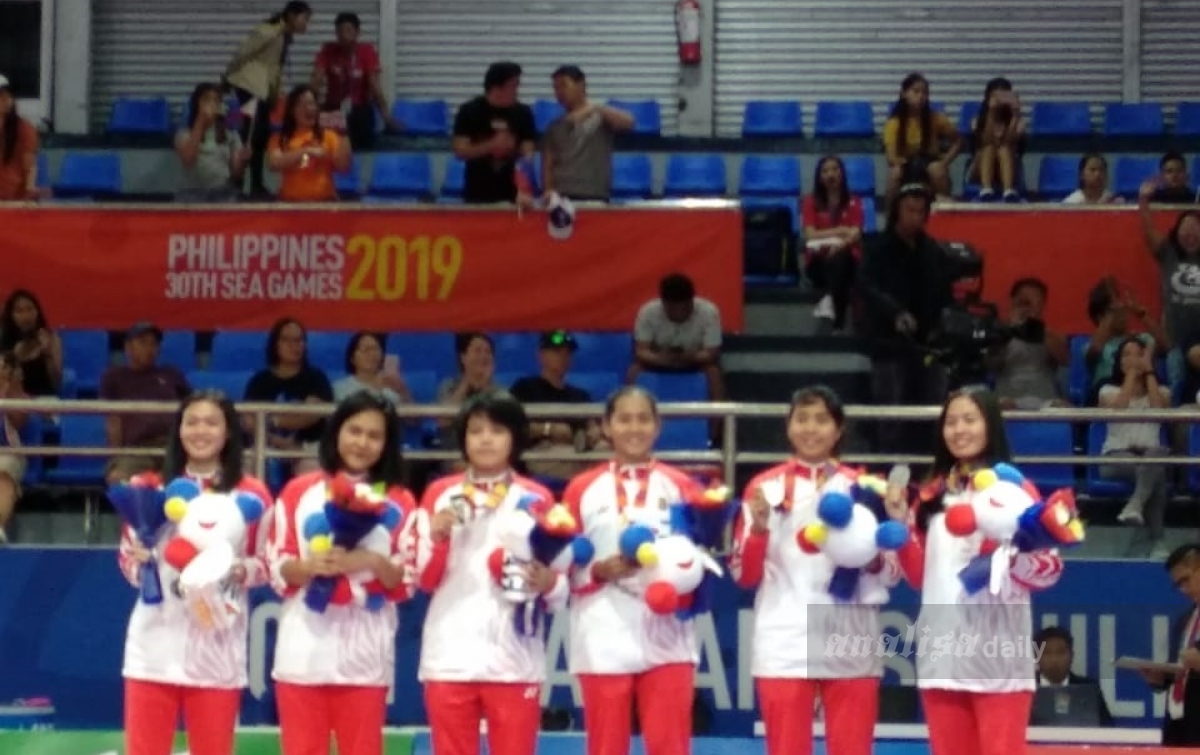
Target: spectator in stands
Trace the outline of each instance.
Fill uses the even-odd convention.
[[[63,353],[61,337],[49,328],[41,304],[32,292],[24,289],[17,289],[6,300],[0,320],[0,352],[12,352],[20,365],[24,390],[34,396],[57,396],[62,383],[63,369]]]
[[[945,114],[933,111],[929,101],[929,83],[923,75],[913,72],[903,80],[900,93],[884,126],[883,140],[889,171],[887,196],[889,205],[902,184],[927,183],[938,197],[948,197],[951,191],[950,166],[961,149],[961,139],[954,125]]]
[[[1048,293],[1047,285],[1039,278],[1023,278],[1015,282],[1010,289],[1010,314],[1009,325],[1017,331],[1017,335],[1004,344],[992,350],[988,356],[995,378],[995,391],[1003,409],[1037,409],[1053,406],[1070,406],[1060,395],[1058,369],[1066,366],[1069,360],[1068,343],[1064,335],[1048,329],[1042,317]]]
[[[306,329],[297,319],[285,317],[276,322],[269,331],[266,347],[267,368],[253,375],[247,385],[244,398],[249,402],[266,402],[320,404],[333,402],[333,392],[326,373],[308,363],[306,351]],[[290,467],[294,476],[317,470],[317,450],[324,431],[324,419],[318,415],[282,413],[268,417],[267,442],[271,448],[294,451],[299,450],[310,452],[310,457],[292,460]],[[243,425],[247,432],[253,432],[255,419],[248,415],[243,418]]]
[[[1170,404],[1170,390],[1160,384],[1153,363],[1153,351],[1134,335],[1122,340],[1110,380],[1099,389],[1099,405],[1105,409],[1143,411],[1168,408]],[[1144,527],[1148,549],[1161,547],[1167,498],[1167,469],[1157,464],[1121,465],[1102,466],[1101,473],[1104,477],[1131,480],[1135,486],[1131,497],[1117,517],[1123,523]],[[1163,444],[1162,423],[1149,421],[1108,422],[1102,452],[1105,456],[1164,456],[1170,451]],[[1146,555],[1142,553],[1131,552],[1129,556]],[[1136,539],[1130,546],[1133,551],[1137,543]]]
[[[542,185],[544,193],[554,192],[573,200],[608,201],[611,190],[611,166],[614,137],[616,133],[633,129],[634,117],[624,110],[589,101],[584,73],[578,66],[568,65],[557,69],[551,77],[556,98],[566,112],[548,126],[542,142]]]
[[[1122,292],[1116,280],[1110,276],[1098,282],[1089,293],[1088,316],[1096,327],[1087,346],[1085,361],[1091,378],[1092,392],[1088,400],[1089,405],[1096,405],[1096,391],[1112,377],[1120,346],[1130,334],[1136,335],[1146,347],[1158,356],[1166,356],[1170,347],[1169,339],[1160,323],[1149,316],[1146,308],[1137,301],[1129,291]],[[1130,315],[1141,323],[1144,332],[1135,333],[1130,327]]]
[[[40,198],[42,193],[37,184],[37,155],[39,148],[39,139],[37,131],[33,124],[19,116],[14,92],[7,77],[0,75],[0,201],[8,201]]]
[[[805,267],[805,274],[822,295],[814,311],[814,316],[831,322],[835,333],[845,330],[847,311],[851,303],[851,294],[861,255],[861,244],[864,215],[861,200],[849,192],[843,160],[835,156],[826,156],[819,161],[814,173],[812,191],[803,200],[803,228],[807,251]]]
[[[368,332],[360,332],[353,335],[348,344],[345,359],[345,368],[347,375],[334,383],[333,388],[334,400],[339,402],[356,392],[366,390],[382,397],[394,404],[413,402],[412,396],[401,372],[398,359],[384,356],[384,340],[381,336]]]
[[[244,146],[239,135],[226,127],[225,105],[222,101],[220,87],[211,83],[201,83],[195,87],[190,97],[186,127],[179,129],[175,139],[175,149],[183,168],[183,186],[177,197],[182,201],[202,202],[234,200],[239,196],[245,167],[251,156],[251,150]]]
[[[634,383],[641,372],[703,372],[707,380],[709,399],[715,401],[723,400],[725,392],[720,363],[722,336],[720,314],[715,304],[707,299],[696,296],[693,282],[686,275],[674,274],[661,279],[659,286],[659,298],[642,305],[636,317],[634,328],[635,358],[627,374],[627,382]]]
[[[925,346],[945,307],[952,302],[952,281],[944,268],[944,253],[939,244],[925,232],[932,199],[924,184],[909,184],[902,187],[891,207],[884,232],[865,245],[862,284],[865,308],[864,331],[869,340],[873,366],[872,372],[875,403],[882,405],[924,405],[941,403],[947,394],[947,375],[941,364],[927,361]],[[877,441],[882,452],[920,447],[929,437],[928,425],[909,422],[881,422],[877,428]]]
[[[986,85],[978,116],[972,120],[973,147],[975,152],[968,174],[980,183],[979,201],[990,201],[996,198],[995,182],[998,174],[1003,201],[1016,202],[1021,199],[1016,187],[1026,128],[1026,122],[1022,116],[1020,99],[1007,78],[999,77],[990,80]]]
[[[571,333],[559,330],[541,334],[539,344],[538,359],[541,369],[540,374],[519,378],[511,387],[511,394],[524,404],[587,404],[593,400],[588,392],[567,382],[574,352],[579,348]],[[563,452],[596,450],[606,445],[597,422],[580,419],[566,419],[540,418],[530,422],[529,435],[533,450]],[[542,461],[526,460],[526,466],[533,475],[565,481],[582,472],[586,462],[564,461]]]
[[[282,174],[279,199],[289,202],[310,202],[333,201],[337,199],[335,173],[350,170],[352,159],[350,145],[333,130],[323,128],[318,121],[316,93],[310,86],[302,85],[292,90],[288,97],[282,126],[278,134],[271,137],[268,153],[269,168]]]
[[[283,71],[287,64],[291,45],[295,36],[306,32],[312,11],[309,3],[296,0],[290,0],[283,9],[255,28],[243,41],[224,72],[223,83],[233,88],[242,111],[241,140],[252,147],[252,157],[250,161],[251,195],[261,198],[269,195],[264,183],[264,162],[271,129],[271,114],[283,90]]]
[[[1160,175],[1153,181],[1154,189],[1147,200],[1151,203],[1160,204],[1195,204],[1197,196],[1195,190],[1188,185],[1188,181],[1186,161],[1183,155],[1175,151],[1169,151],[1163,155],[1160,161]],[[1147,188],[1143,187],[1142,192],[1139,192],[1139,200]]]
[[[124,347],[126,365],[110,367],[101,377],[98,398],[111,401],[138,401],[177,402],[189,394],[191,389],[183,373],[174,366],[157,364],[163,332],[150,322],[141,322],[133,326],[125,335]],[[108,416],[106,423],[106,439],[110,447],[142,447],[163,449],[167,444],[173,417],[170,412],[163,414],[132,413],[128,414],[116,413]],[[154,456],[117,456],[111,460],[106,471],[108,484],[124,481],[137,474],[161,469],[162,459]]]
[[[437,400],[440,404],[459,407],[468,399],[484,391],[497,387],[494,383],[495,369],[494,344],[490,337],[480,332],[463,332],[455,336],[460,375],[443,380],[438,390]],[[454,417],[440,419],[441,435],[442,448],[457,450],[457,437],[454,431]]]
[[[1178,216],[1171,231],[1164,235],[1159,229],[1149,208],[1157,191],[1151,182],[1142,186],[1139,195],[1139,212],[1146,246],[1159,266],[1167,338],[1179,352],[1171,361],[1181,363],[1178,367],[1172,364],[1172,380],[1182,377],[1184,365],[1191,370],[1200,371],[1200,275],[1200,212],[1188,210]]]
[[[381,83],[381,64],[375,45],[359,41],[361,26],[360,20],[356,13],[344,12],[338,14],[335,20],[336,41],[324,43],[317,54],[311,78],[311,86],[315,91],[324,93],[321,103],[322,118],[333,117],[323,124],[329,128],[344,131],[355,151],[373,146],[376,133],[376,108],[381,113],[388,128],[398,130],[399,125],[392,117]]]
[[[1118,203],[1124,200],[1119,197],[1115,197],[1108,187],[1108,165],[1104,156],[1096,152],[1084,154],[1079,163],[1079,188],[1064,199],[1063,204],[1097,204]]]
[[[0,453],[0,546],[7,543],[6,527],[13,514],[16,502],[21,496],[21,482],[25,474],[26,460],[24,456],[11,453]],[[29,395],[23,390],[20,365],[16,357],[11,353],[0,354],[0,398],[8,400],[28,399]],[[22,444],[20,432],[28,418],[21,412],[5,412],[0,415],[0,448],[19,448]]]
[[[484,81],[484,94],[467,101],[457,110],[453,130],[453,151],[456,157],[466,162],[463,199],[469,203],[513,202],[518,200],[517,174],[519,158],[531,158],[535,150],[536,130],[532,109],[518,101],[522,69],[518,64],[506,61],[494,63],[487,70]]]
[[[1041,653],[1037,661],[1037,682],[1039,687],[1094,686],[1099,704],[1099,723],[1103,726],[1113,726],[1113,720],[1098,682],[1091,678],[1075,674],[1071,670],[1074,659],[1074,648],[1073,637],[1067,629],[1057,626],[1048,626],[1038,631],[1033,638],[1035,648],[1041,648]]]

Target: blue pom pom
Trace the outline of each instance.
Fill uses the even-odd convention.
[[[179,497],[187,502],[201,494],[201,489],[199,485],[190,479],[184,478],[177,478],[168,484],[164,490],[165,498],[168,500],[172,498]]]
[[[644,525],[635,524],[628,527],[621,533],[618,546],[621,555],[627,559],[636,560],[638,550],[641,545],[654,542],[655,538],[653,531]]]
[[[571,546],[573,551],[573,563],[577,566],[583,566],[591,562],[595,555],[595,551],[594,546],[590,539],[580,536],[573,539]]]
[[[823,495],[818,505],[818,517],[824,522],[834,528],[841,529],[848,525],[851,520],[854,501],[844,493],[836,492],[830,492]]]
[[[895,550],[900,548],[908,541],[908,532],[906,527],[900,523],[895,521],[887,521],[880,524],[876,533],[876,543],[879,548],[889,550]]]
[[[382,516],[380,522],[389,532],[393,531],[400,525],[402,518],[402,513],[400,507],[393,502],[389,501]]]
[[[262,516],[264,512],[264,504],[258,496],[245,492],[237,492],[235,500],[246,522],[251,523],[258,521]]]
[[[331,533],[331,528],[327,519],[322,513],[315,513],[310,515],[305,519],[302,532],[304,540],[309,540],[319,535],[327,535]]]
[[[539,496],[526,493],[519,499],[516,505],[516,509],[523,511],[530,511],[543,501]]]
[[[376,593],[371,593],[366,596],[365,603],[366,609],[371,612],[377,612],[381,610],[386,603],[384,596]]]
[[[1011,483],[1018,486],[1023,485],[1025,478],[1023,474],[1015,467],[1006,463],[1000,463],[993,466],[993,471],[999,480]]]

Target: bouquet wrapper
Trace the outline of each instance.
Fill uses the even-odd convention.
[[[134,533],[141,545],[149,550],[155,547],[159,531],[167,521],[165,509],[165,492],[156,488],[123,483],[109,487],[108,498],[121,517]],[[150,606],[163,603],[163,588],[156,559],[152,558],[139,567],[140,600]]]
[[[348,550],[354,549],[369,532],[381,522],[382,512],[352,512],[332,504],[327,504],[325,513],[330,525],[333,545]],[[331,603],[339,581],[346,577],[340,576],[318,576],[311,581],[305,593],[305,605],[316,613],[324,613]]]

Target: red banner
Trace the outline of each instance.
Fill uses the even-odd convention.
[[[103,208],[73,209],[48,207],[1,209],[6,288],[28,288],[37,294],[53,326],[122,329],[143,319],[168,329],[265,328],[282,315],[296,316],[312,329],[403,331],[458,330],[523,331],[559,327],[580,330],[622,331],[631,329],[638,307],[656,296],[659,279],[678,271],[692,277],[698,293],[719,306],[725,331],[742,329],[742,219],[738,209],[580,209],[570,239],[550,239],[544,214],[458,209],[324,209],[284,207],[267,209]]]
[[[1020,278],[1034,276],[1045,281],[1049,289],[1045,322],[1051,327],[1065,333],[1091,333],[1093,326],[1087,316],[1087,294],[1101,278],[1112,275],[1157,317],[1160,312],[1159,269],[1145,245],[1136,207],[1107,209],[1040,208],[1032,209],[954,209],[935,212],[930,221],[930,233],[940,240],[970,242],[984,257],[984,299],[999,303],[1006,312],[1010,286]],[[1156,212],[1156,224],[1165,231],[1171,227],[1179,213]]]

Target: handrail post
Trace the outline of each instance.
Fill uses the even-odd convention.
[[[255,476],[260,480],[266,481],[267,471],[266,447],[267,441],[266,418],[266,412],[255,410],[255,417],[254,448],[255,460],[254,464]]]
[[[723,466],[723,482],[732,489],[736,484],[737,451],[736,446],[737,417],[734,409],[729,409],[723,418],[722,446]]]

